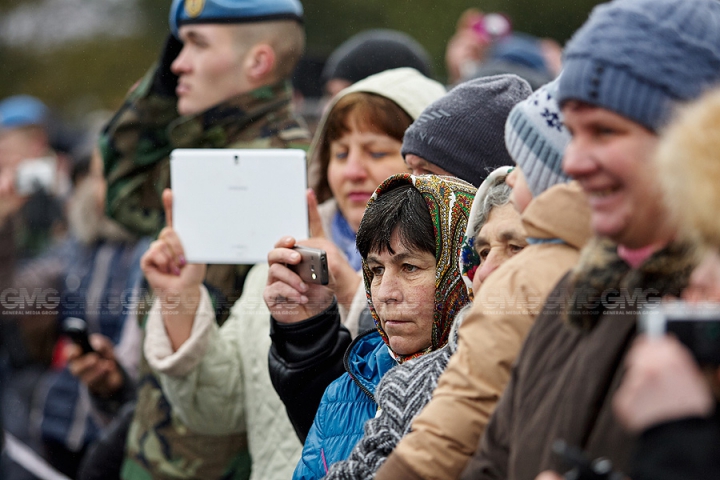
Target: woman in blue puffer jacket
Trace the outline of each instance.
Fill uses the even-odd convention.
[[[462,180],[431,175],[398,174],[391,177],[380,185],[368,203],[357,236],[357,246],[362,258],[363,275],[369,305],[377,330],[358,336],[345,353],[344,362],[346,373],[332,383],[326,390],[305,443],[301,460],[293,475],[296,480],[322,478],[333,463],[346,459],[355,445],[363,437],[363,424],[377,414],[377,405],[374,398],[375,388],[386,373],[396,365],[440,348],[446,344],[455,314],[471,300],[462,280],[457,262],[476,188]],[[293,250],[283,247],[286,238],[269,254],[270,272],[264,297],[274,317],[304,313],[307,322],[323,323],[340,315],[331,288],[306,284],[285,265],[298,263]]]

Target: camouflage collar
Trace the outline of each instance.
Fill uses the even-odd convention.
[[[261,87],[248,93],[242,94],[196,115],[179,117],[168,126],[168,136],[173,148],[223,148],[227,146],[227,139],[233,137],[235,132],[241,131],[249,124],[275,111],[289,109],[292,96],[292,88],[289,81],[284,80],[275,84]]]

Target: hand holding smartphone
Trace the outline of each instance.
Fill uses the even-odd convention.
[[[72,317],[64,319],[62,326],[62,332],[81,348],[84,355],[95,351],[89,341],[87,323],[83,319]]]
[[[301,255],[301,261],[296,265],[288,265],[289,268],[297,273],[305,283],[310,283],[324,285],[328,285],[329,281],[327,258],[326,251],[319,249],[297,245],[293,248]]]

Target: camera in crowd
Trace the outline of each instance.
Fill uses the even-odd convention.
[[[720,367],[720,305],[709,303],[690,304],[686,302],[679,301],[659,305],[645,310],[639,317],[639,330],[651,338],[658,337],[668,334],[674,335],[679,341],[687,347],[699,365],[713,367]]]

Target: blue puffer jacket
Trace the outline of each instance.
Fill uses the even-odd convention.
[[[312,426],[305,442],[300,462],[295,470],[293,478],[297,480],[319,479],[324,477],[331,465],[347,458],[355,445],[363,436],[363,427],[366,421],[376,416],[377,406],[374,397],[376,387],[384,375],[398,363],[390,355],[386,345],[377,331],[371,331],[356,338],[347,350],[344,360],[346,373],[329,385],[323,396]]]

